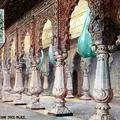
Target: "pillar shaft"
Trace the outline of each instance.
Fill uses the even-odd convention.
[[[93,92],[93,96],[97,104],[96,107],[96,114],[91,117],[90,120],[115,120],[109,112],[110,106],[109,107],[109,102],[110,102],[113,96],[113,92],[111,88],[110,78],[109,65],[108,61],[109,59],[109,55],[107,51],[107,47],[104,45],[98,45],[97,48],[97,52],[96,50],[97,56],[97,65],[96,69],[95,82]]]
[[[42,106],[41,105],[39,95],[41,94],[42,90],[41,81],[40,76],[40,72],[37,68],[37,64],[34,60],[32,67],[32,71],[31,78],[29,84],[29,91],[32,96],[31,98],[31,102],[27,105],[27,108],[33,109],[33,110],[46,109]]]
[[[66,78],[65,78],[67,82],[67,94],[66,98],[74,98],[73,93],[73,89],[72,76],[70,70],[69,65],[66,65],[66,70],[65,75],[66,73]]]
[[[113,28],[116,26],[114,26],[115,24],[110,25],[111,21],[111,0],[89,0],[90,16],[90,20],[89,31],[91,34],[94,45],[92,46],[92,50],[96,51],[97,61],[96,71],[94,88],[93,92],[93,96],[97,104],[96,107],[96,114],[92,116],[90,120],[114,120],[114,118],[110,115],[109,110],[110,109],[109,104],[113,96],[113,93],[111,87],[110,78],[109,63],[108,59],[109,61],[108,45],[112,45],[110,44],[115,42],[112,42],[116,39],[115,31],[113,36],[113,32],[110,30],[117,31]]]
[[[90,59],[88,58],[84,58],[81,62],[81,68],[83,72],[83,84],[82,88],[83,92],[83,96],[79,99],[87,100],[91,100],[90,93],[89,94],[90,90],[89,92],[90,88],[89,77],[89,71]]]
[[[48,96],[47,95],[49,96],[49,90],[48,87],[49,89],[48,79],[48,75],[44,75],[43,87],[44,91],[42,95],[44,96]]]

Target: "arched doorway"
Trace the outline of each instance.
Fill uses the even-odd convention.
[[[73,73],[72,77],[73,75],[72,80],[73,78],[72,83],[73,81],[72,85],[73,83],[73,95],[76,96],[78,95],[78,88],[77,90],[78,86],[78,74],[76,70],[74,70]]]
[[[82,72],[80,68],[81,57],[80,56],[76,51],[77,51],[77,40],[81,34],[81,32],[82,32],[85,20],[86,13],[88,9],[88,1],[86,0],[79,0],[78,2],[78,6],[77,4],[76,6],[70,17],[71,18],[70,21],[70,30],[69,30],[71,37],[71,51],[75,51],[70,53],[73,53],[71,54],[75,53],[72,58],[73,60],[72,65],[73,63],[73,75],[72,73],[73,77],[72,75],[73,79],[73,94],[77,94],[74,96],[79,95],[81,95],[82,84],[83,78]]]
[[[72,63],[73,61],[72,65],[73,63],[73,75],[72,73],[73,77],[72,75],[73,80],[72,78],[73,84],[73,92],[74,96],[78,96],[80,91],[79,92],[80,85],[82,81],[80,75],[81,75],[80,72],[81,74],[80,69],[80,64],[81,58],[77,52],[75,52],[73,59]]]

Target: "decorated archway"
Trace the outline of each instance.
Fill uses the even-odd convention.
[[[43,82],[43,86],[44,90],[46,90],[50,88],[51,88],[51,84],[53,81],[54,80],[49,77],[50,76],[51,76],[51,72],[49,72],[49,69],[52,69],[51,66],[54,67],[51,65],[50,64],[48,57],[48,48],[52,42],[53,38],[53,33],[52,22],[48,19],[44,25],[42,35],[42,47],[44,52],[45,58],[44,65],[43,63],[41,70],[42,68],[42,77],[44,78]],[[54,70],[53,73],[52,74],[54,74]]]
[[[85,20],[85,12],[87,11],[88,7],[88,1],[86,0],[79,0],[78,4],[75,8],[71,15],[70,24],[70,29],[71,39],[73,39],[79,37],[82,31]]]

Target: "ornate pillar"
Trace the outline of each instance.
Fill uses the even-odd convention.
[[[73,89],[72,76],[70,71],[70,67],[68,66],[70,66],[68,62],[68,65],[66,62],[66,68],[65,66],[66,70],[65,71],[67,83],[67,94],[66,98],[74,98],[73,93]]]
[[[91,100],[91,99],[89,91],[90,87],[89,78],[89,71],[90,59],[88,58],[82,58],[81,63],[81,68],[83,72],[83,84],[82,88],[83,92],[83,96],[81,97],[80,98],[80,99],[87,100]]]
[[[4,80],[3,81],[2,94],[2,101],[5,102],[12,102],[13,100],[12,101],[11,91],[11,87],[10,78],[10,74],[9,70],[6,66],[5,64],[2,69],[3,69],[3,76]]]
[[[31,78],[29,84],[29,91],[32,96],[31,101],[27,106],[27,108],[29,108],[33,110],[35,110],[46,109],[41,105],[40,101],[40,99],[39,95],[41,94],[42,90],[41,82],[40,75],[41,73],[39,72],[41,72],[39,68],[38,69],[38,64],[41,62],[39,56],[34,57],[36,56],[32,57],[32,71]]]
[[[96,71],[95,82],[93,92],[93,96],[97,104],[96,107],[96,114],[91,117],[90,120],[115,120],[109,112],[110,106],[109,107],[109,102],[110,102],[113,96],[113,92],[111,88],[110,76],[109,67],[109,56],[107,48],[105,45],[97,45],[96,51],[97,55],[97,64]]]
[[[15,92],[13,104],[16,105],[26,105],[25,101],[22,99],[22,94],[24,90],[23,82],[22,69],[22,63],[18,63],[16,66],[16,72],[15,79],[14,92]]]
[[[65,64],[64,60],[66,59],[67,55],[67,53],[59,54],[61,53],[55,52],[56,60],[57,58],[56,68],[55,75],[55,79],[53,87],[53,94],[56,98],[55,103],[55,107],[50,111],[48,112],[51,114],[58,116],[69,116],[74,114],[65,106],[65,98],[67,94],[67,82],[65,78],[65,70],[64,66]]]
[[[89,119],[92,120],[115,120],[109,112],[110,107],[109,104],[113,96],[113,92],[111,86],[110,76],[109,65],[109,56],[108,45],[112,43],[113,42],[112,40],[116,38],[112,37],[113,33],[113,32],[110,30],[115,28],[113,27],[109,24],[111,19],[110,17],[111,7],[110,5],[111,1],[109,0],[105,1],[101,0],[89,0],[90,14],[91,21],[90,22],[89,30],[92,36],[92,38],[94,42],[94,44],[92,48],[96,53],[97,59],[97,63],[96,70],[94,87],[93,92],[93,96],[95,100],[96,104],[96,114],[95,114]]]

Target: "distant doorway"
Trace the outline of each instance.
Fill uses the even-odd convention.
[[[78,95],[78,74],[76,70],[75,71],[74,69],[73,73],[72,77],[73,75],[72,81],[73,79],[72,83],[73,81],[73,95],[76,96]]]

